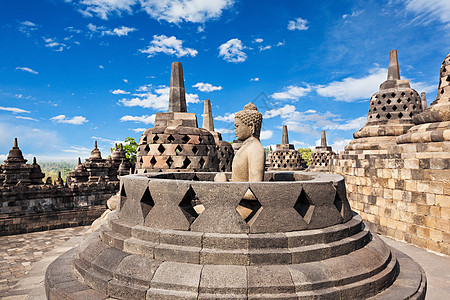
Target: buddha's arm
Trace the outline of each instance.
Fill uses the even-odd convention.
[[[258,148],[251,152],[248,156],[249,178],[249,182],[256,181],[263,181],[264,174],[265,158],[265,153],[263,148],[262,147],[258,147]]]

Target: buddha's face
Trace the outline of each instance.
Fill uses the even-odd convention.
[[[239,118],[235,118],[235,133],[237,137],[238,140],[244,141],[250,137],[252,136],[253,130],[252,132],[252,127],[247,125],[240,120]]]

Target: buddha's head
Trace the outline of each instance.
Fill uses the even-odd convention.
[[[238,140],[243,141],[247,140],[248,138],[252,136],[259,139],[262,121],[262,113],[258,112],[256,106],[251,102],[245,105],[243,110],[236,113],[235,118],[235,132]]]

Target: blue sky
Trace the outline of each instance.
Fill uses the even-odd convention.
[[[113,143],[130,136],[138,140],[144,129],[153,127],[154,113],[167,110],[171,63],[178,60],[183,64],[189,112],[196,113],[201,126],[204,99],[211,99],[216,128],[228,142],[233,140],[233,114],[252,100],[264,114],[261,142],[266,146],[281,143],[282,124],[288,124],[290,141],[298,147],[314,146],[320,138],[320,131],[326,129],[329,144],[339,151],[352,139],[352,133],[362,127],[366,120],[370,97],[386,77],[390,49],[397,49],[402,79],[409,79],[412,87],[419,92],[427,92],[428,104],[435,99],[440,65],[450,48],[450,0],[335,1],[187,0],[166,1],[148,0],[16,0],[2,2],[0,16],[0,159],[5,159],[15,137],[19,137],[19,145],[28,159],[35,155],[39,160],[49,160],[87,158],[96,139],[104,157]]]

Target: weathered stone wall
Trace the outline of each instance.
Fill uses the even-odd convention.
[[[84,225],[89,224],[101,215],[106,208],[106,201],[119,190],[119,182],[109,182],[101,184],[78,184],[70,187],[51,185],[40,185],[4,187],[0,190],[0,236],[5,235]]]
[[[401,240],[411,243],[420,247],[445,254],[450,256],[450,142],[437,142],[396,145],[391,146],[389,150],[355,150],[342,152],[339,157],[333,160],[333,172],[343,175],[346,181],[348,198],[352,208],[371,224],[374,231]]]

